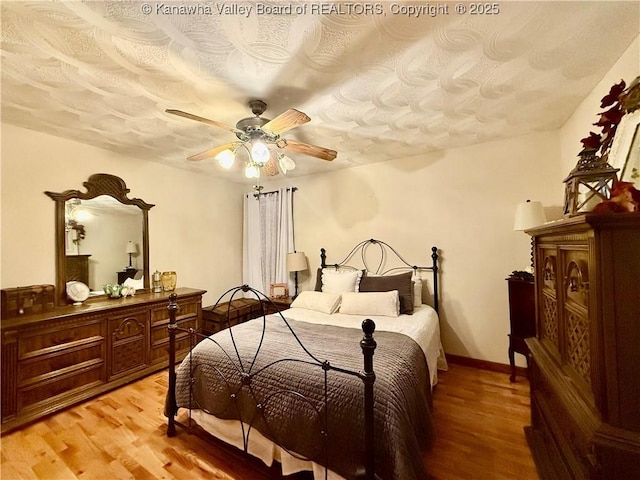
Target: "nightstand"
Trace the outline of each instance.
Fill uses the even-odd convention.
[[[535,322],[535,312],[534,279],[533,275],[526,272],[515,271],[507,278],[508,284],[510,323],[509,346],[508,352],[511,370],[510,382],[516,382],[515,352],[526,356],[528,366],[530,351],[524,339],[534,337],[536,333]]]
[[[271,298],[263,300],[265,310],[265,314],[272,314],[290,308],[292,301],[291,297]]]
[[[262,305],[259,299],[252,298],[239,298],[231,301],[222,303],[215,306],[202,307],[202,329],[204,335],[211,335],[229,327],[258,317],[262,315]]]

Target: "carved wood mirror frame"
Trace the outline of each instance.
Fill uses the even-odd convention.
[[[67,274],[66,269],[65,211],[65,202],[72,199],[88,200],[103,195],[109,195],[124,205],[134,205],[141,209],[143,220],[142,229],[143,247],[142,245],[144,289],[150,289],[149,263],[149,252],[148,211],[155,205],[149,204],[138,198],[128,199],[129,189],[121,178],[110,174],[98,173],[90,176],[87,182],[82,183],[88,192],[81,192],[77,190],[69,190],[59,193],[47,191],[43,192],[55,201],[56,275],[56,304],[60,306],[68,304],[66,289]]]

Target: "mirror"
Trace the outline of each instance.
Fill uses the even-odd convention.
[[[93,174],[84,185],[88,192],[69,190],[60,193],[44,192],[56,202],[56,304],[67,305],[66,283],[75,279],[89,285],[93,296],[100,295],[104,284],[121,284],[128,278],[139,280],[145,290],[150,288],[149,267],[148,222],[148,210],[154,206],[136,198],[131,199],[126,195],[130,192],[122,178],[107,174]]]

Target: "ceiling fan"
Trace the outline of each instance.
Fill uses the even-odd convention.
[[[166,109],[167,113],[198,121],[210,125],[230,131],[236,135],[238,141],[227,143],[188,157],[188,160],[197,161],[214,156],[220,163],[223,168],[231,168],[239,149],[245,149],[248,154],[245,167],[245,175],[249,178],[259,178],[261,168],[268,175],[278,175],[278,168],[284,173],[295,168],[295,163],[280,150],[283,150],[302,154],[328,161],[335,159],[337,155],[336,151],[322,147],[280,137],[283,133],[311,121],[307,115],[295,109],[289,109],[271,120],[261,117],[267,107],[266,103],[260,100],[250,100],[249,106],[255,116],[241,119],[237,122],[235,127],[175,109]],[[269,146],[274,146],[278,149],[273,153]]]

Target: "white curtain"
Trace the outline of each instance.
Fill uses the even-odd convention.
[[[257,200],[253,193],[246,194],[244,200],[243,262],[243,282],[269,296],[271,283],[286,283],[291,294],[294,287],[286,268],[287,253],[294,252],[293,221],[293,188],[284,188],[277,191],[261,194]]]

